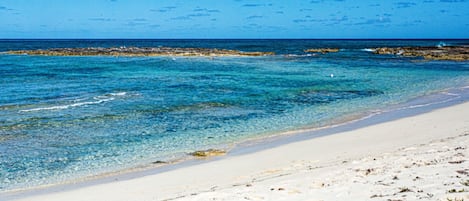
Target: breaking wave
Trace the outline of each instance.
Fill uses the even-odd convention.
[[[111,93],[103,95],[93,97],[92,100],[87,99],[78,99],[73,102],[75,103],[59,105],[44,107],[33,108],[31,109],[20,110],[20,112],[32,112],[46,110],[62,110],[71,108],[76,107],[99,104],[106,102],[112,101],[116,99],[118,97],[126,96],[128,92],[118,92],[114,93]],[[82,100],[87,100],[88,101],[84,101]],[[84,102],[78,102],[82,101]]]

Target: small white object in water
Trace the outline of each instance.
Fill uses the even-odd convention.
[[[330,74],[330,77],[333,78],[334,76],[334,74]]]
[[[177,59],[173,57],[172,60],[175,61]]]
[[[443,42],[441,40],[437,46],[439,48],[446,46],[447,45]]]

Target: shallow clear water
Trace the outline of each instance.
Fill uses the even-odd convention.
[[[325,126],[344,119],[384,108],[435,92],[469,85],[469,62],[432,61],[383,55],[374,55],[362,49],[383,46],[435,46],[440,40],[399,41],[333,40],[51,40],[0,40],[0,51],[60,47],[162,46],[179,47],[211,47],[252,51],[275,51],[277,56],[241,58],[236,57],[208,58],[132,57],[60,57],[13,55],[0,54],[0,191],[66,181],[72,179],[131,168],[160,160],[165,161],[185,157],[188,152],[215,147],[224,148],[234,143],[295,129]],[[302,50],[316,47],[338,47],[343,49],[339,53],[320,55],[306,55]],[[443,41],[448,44],[469,44],[468,40]]]

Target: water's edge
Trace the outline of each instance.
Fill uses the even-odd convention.
[[[90,186],[118,181],[128,180],[148,175],[157,174],[204,163],[220,160],[230,157],[252,153],[296,142],[340,133],[395,120],[430,112],[434,110],[457,105],[469,101],[469,86],[465,86],[460,88],[450,89],[423,96],[398,105],[387,106],[380,111],[367,116],[363,116],[348,121],[325,127],[312,129],[296,130],[278,134],[268,137],[246,141],[237,144],[224,156],[201,160],[191,158],[166,165],[153,165],[97,176],[67,183],[44,186],[40,186],[33,188],[0,192],[0,200],[7,200],[23,198],[31,196],[47,194],[81,188]]]

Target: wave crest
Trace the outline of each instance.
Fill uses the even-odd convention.
[[[73,101],[75,103],[59,105],[45,107],[41,107],[29,109],[20,110],[20,112],[33,112],[45,110],[62,110],[77,107],[89,105],[93,105],[100,104],[106,102],[112,101],[116,99],[116,97],[126,96],[129,93],[125,92],[118,92],[114,93],[111,93],[93,97],[92,99],[95,101],[89,101],[79,102],[85,100],[90,100],[88,99],[77,99]]]

